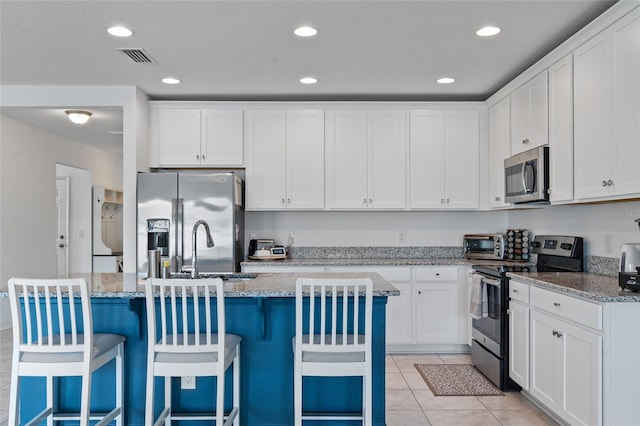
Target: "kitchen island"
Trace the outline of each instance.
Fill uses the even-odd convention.
[[[302,274],[267,274],[257,274],[257,279],[225,282],[227,332],[241,336],[241,395],[240,424],[245,425],[291,425],[293,421],[293,359],[292,338],[295,332],[295,282]],[[121,334],[127,337],[125,349],[125,425],[144,425],[144,410],[147,343],[144,280],[139,280],[136,274],[105,274],[73,274],[69,277],[83,277],[89,282],[92,306],[94,332],[108,332]],[[395,288],[376,273],[313,273],[303,277],[330,278],[371,278],[374,285],[373,332],[373,425],[385,425],[385,317],[387,297],[400,294]],[[360,378],[311,378],[305,385],[305,410],[359,411],[361,402]],[[179,408],[214,407],[215,379],[197,378],[196,390],[175,391],[174,404]],[[93,410],[106,409],[113,399],[113,366],[108,366],[94,374],[92,393]],[[24,378],[21,384],[22,401],[34,401],[21,404],[24,415],[33,416],[44,406],[44,399],[38,400],[38,395],[44,395],[44,378]],[[78,409],[80,380],[67,378],[57,406],[61,409]],[[160,411],[163,396],[161,379],[157,379],[156,414]],[[0,297],[7,295],[6,288],[0,288]],[[179,379],[174,379],[176,389],[180,386]],[[226,400],[230,401],[230,389]]]

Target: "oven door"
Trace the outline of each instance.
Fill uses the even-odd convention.
[[[492,278],[482,275],[486,285],[487,295],[487,316],[477,319],[472,319],[472,338],[498,357],[503,358],[505,349],[502,344],[501,332],[502,328],[503,303],[502,290],[503,280]]]

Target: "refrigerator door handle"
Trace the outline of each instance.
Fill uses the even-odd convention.
[[[172,218],[175,228],[173,233],[175,237],[173,239],[173,249],[175,260],[176,272],[181,272],[183,268],[183,259],[182,255],[183,249],[183,199],[179,198],[172,198]]]

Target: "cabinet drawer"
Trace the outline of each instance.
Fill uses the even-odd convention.
[[[509,283],[509,296],[511,299],[520,301],[528,305],[530,299],[529,294],[529,290],[530,286],[516,281],[510,280]]]
[[[370,267],[330,267],[327,272],[335,272],[356,273],[360,272],[377,273],[383,277],[387,281],[411,281],[410,272],[410,268],[406,267],[382,267],[372,266]]]
[[[601,305],[558,293],[535,287],[530,287],[530,302],[532,306],[546,311],[578,323],[597,330],[602,330],[602,307]]]
[[[454,266],[446,266],[442,267],[422,267],[416,268],[416,281],[457,281],[458,277],[458,268]]]

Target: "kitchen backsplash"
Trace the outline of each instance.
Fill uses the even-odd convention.
[[[419,246],[411,247],[302,247],[292,246],[288,248],[288,257],[300,259],[333,258],[359,258],[366,259],[379,258],[386,259],[405,258],[409,259],[422,258],[463,258],[463,251],[462,247],[449,246],[439,247],[423,247]]]
[[[587,256],[586,261],[586,265],[585,270],[590,273],[611,276],[617,276],[620,269],[620,258],[615,258],[596,256]]]

